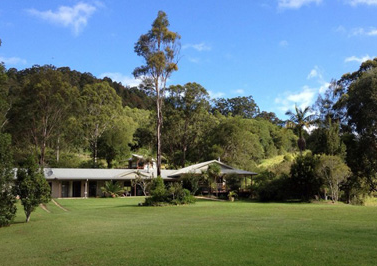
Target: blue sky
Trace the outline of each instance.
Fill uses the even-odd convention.
[[[35,65],[53,64],[59,67],[64,66],[83,72],[89,72],[98,77],[108,76],[126,85],[134,85],[138,82],[132,78],[132,70],[144,62],[134,53],[133,48],[140,35],[148,31],[159,10],[166,11],[171,25],[170,29],[182,35],[179,69],[170,79],[170,84],[199,83],[210,92],[211,97],[231,97],[252,95],[261,110],[274,112],[281,118],[286,118],[284,113],[296,104],[303,107],[312,104],[332,79],[339,79],[342,74],[357,70],[361,62],[377,56],[377,0],[296,0],[210,1],[130,0],[124,1],[108,0],[96,1],[86,0],[80,1],[70,0],[54,1],[2,0],[0,6],[0,37],[3,43],[0,49],[0,60],[9,68],[23,69]]]

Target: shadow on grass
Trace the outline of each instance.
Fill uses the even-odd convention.
[[[20,224],[26,224],[26,221],[15,221],[11,223],[11,225]]]
[[[294,199],[283,201],[261,201],[256,199],[244,198],[239,198],[232,203],[251,203],[270,204],[274,204],[278,203],[283,204],[303,204],[314,203],[314,201],[306,201],[298,199]],[[224,198],[220,198],[212,197],[213,198],[205,197],[198,197],[196,198],[197,202],[217,202],[230,203],[233,201],[230,201]]]
[[[142,207],[146,207],[144,206],[140,206],[137,204],[133,205],[118,205],[110,207],[112,208],[127,208]]]
[[[269,204],[278,204],[276,203],[283,204],[319,204],[323,203],[324,204],[328,204],[328,202],[324,201],[308,201],[297,199],[288,200],[284,201],[261,201],[254,199],[239,199],[235,201],[238,202],[250,203]]]

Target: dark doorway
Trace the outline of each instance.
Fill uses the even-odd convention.
[[[72,197],[81,197],[81,181],[73,181],[72,188],[73,189],[72,193]]]
[[[50,194],[52,194],[52,182],[48,182],[48,183],[50,187]]]
[[[89,181],[89,197],[96,197],[97,195],[97,181]]]
[[[69,195],[69,182],[65,181],[64,180],[61,184],[61,197],[68,197]]]

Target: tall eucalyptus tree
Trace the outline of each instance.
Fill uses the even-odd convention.
[[[160,10],[157,17],[154,21],[151,29],[145,34],[141,35],[135,45],[134,50],[138,56],[144,57],[145,64],[134,69],[133,74],[135,78],[148,79],[152,82],[152,86],[156,96],[157,129],[157,175],[161,175],[161,129],[163,121],[162,110],[163,99],[166,87],[166,82],[173,72],[178,70],[178,56],[180,48],[180,34],[171,31],[167,28],[170,26],[166,13]]]

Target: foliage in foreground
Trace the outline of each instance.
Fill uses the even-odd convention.
[[[0,133],[0,227],[7,226],[12,222],[15,216],[17,209],[15,205],[16,200],[12,190],[14,178],[14,174],[12,164],[12,154],[9,152],[10,148],[10,135]]]
[[[23,167],[18,169],[17,173],[16,190],[17,195],[19,195],[21,202],[23,206],[26,217],[26,222],[29,222],[31,213],[34,211],[39,204],[49,202],[51,197],[51,192],[50,187],[46,180],[42,171],[37,164],[34,163],[32,158],[29,158]]]
[[[176,182],[172,183],[168,189],[165,186],[162,177],[158,177],[152,180],[150,195],[152,196],[146,198],[144,204],[146,206],[159,206],[170,205],[168,204],[174,205],[191,204],[195,202],[195,198],[191,194],[189,190],[183,188],[181,183]]]

